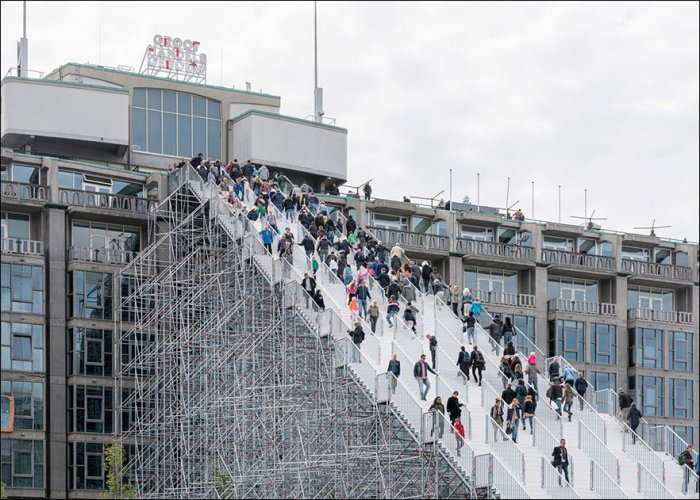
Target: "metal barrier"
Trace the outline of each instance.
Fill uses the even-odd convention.
[[[699,483],[698,474],[687,465],[683,465],[683,482],[681,486],[681,492],[684,494],[692,495],[693,491],[696,495],[699,491]],[[695,459],[697,461],[697,455]]]
[[[500,494],[500,498],[508,498],[527,499],[531,498],[520,482],[513,480],[513,475],[511,471],[497,456],[491,455],[492,485]]]
[[[543,456],[540,459],[542,475],[541,480],[541,487],[547,491],[551,498],[561,499],[572,498],[581,498],[577,491],[573,487],[573,469],[570,458],[569,476],[570,482],[567,484],[565,476],[559,472],[557,468],[551,465],[551,458],[547,458]]]
[[[518,448],[516,444],[511,438],[497,423],[489,414],[484,415],[485,435],[485,442],[491,443],[491,449],[497,457],[504,461],[510,468],[517,480],[523,483],[525,482],[525,459],[523,451]]]
[[[64,188],[59,188],[59,201],[66,204],[84,207],[93,207],[98,208],[113,209],[135,213],[147,213],[155,209],[157,205],[157,201],[141,197],[128,195],[123,195],[76,190]]]
[[[636,438],[636,444],[632,445],[633,430],[625,423],[619,422],[623,429],[622,438],[622,450],[625,451],[641,464],[647,470],[658,478],[662,484],[666,484],[665,465],[664,461],[640,436]]]
[[[626,499],[630,497],[622,490],[619,484],[619,481],[616,482],[606,471],[607,470],[595,461],[596,460],[590,459],[590,489],[599,494],[602,499]]]
[[[578,420],[578,433],[579,449],[584,449],[591,459],[603,466],[605,470],[615,481],[619,486],[620,482],[620,467],[618,459],[615,455],[602,441],[598,435],[586,425],[583,421]]]
[[[671,499],[675,498],[671,491],[659,480],[657,476],[640,462],[637,462],[637,491],[641,493],[643,491],[647,498],[660,499]]]
[[[114,249],[105,247],[101,248],[95,248],[71,246],[68,251],[68,260],[73,261],[98,262],[114,264],[125,264],[130,262],[134,259],[138,252],[128,250]]]

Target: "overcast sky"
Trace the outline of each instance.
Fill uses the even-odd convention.
[[[517,202],[528,218],[579,224],[572,216],[594,215],[605,229],[646,233],[634,226],[673,226],[656,232],[663,237],[699,241],[699,2],[318,2],[318,75],[326,115],[348,131],[348,184],[357,185],[371,178],[376,197],[395,199],[439,196],[449,200],[452,168],[452,199],[500,207]],[[138,72],[146,48],[156,33],[197,40],[208,57],[208,84],[244,88],[251,81],[253,90],[281,96],[281,114],[303,118],[313,113],[314,61],[314,2],[28,2],[29,69],[46,73],[66,62],[132,66]],[[1,2],[2,76],[16,65],[16,43],[22,35],[22,1]]]

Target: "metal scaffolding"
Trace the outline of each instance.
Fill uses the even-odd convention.
[[[340,360],[332,336],[320,336],[311,319],[298,306],[301,288],[294,282],[272,283],[245,250],[244,240],[223,226],[217,200],[201,199],[184,174],[179,185],[151,215],[149,226],[152,243],[122,271],[122,298],[116,326],[121,338],[116,347],[120,364],[117,377],[117,417],[127,454],[126,475],[136,485],[139,498],[230,498],[469,497],[469,487],[432,445],[422,443],[388,404],[379,404]]]

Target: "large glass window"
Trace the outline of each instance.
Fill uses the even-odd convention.
[[[69,417],[68,428],[69,432],[110,433],[114,431],[113,392],[113,388],[95,386],[75,385],[68,388],[68,413]]]
[[[72,375],[84,375],[107,376],[112,375],[113,354],[112,331],[89,328],[76,328],[67,330],[68,360],[68,372]]]
[[[402,231],[408,231],[408,221],[406,217],[397,216],[384,214],[374,213],[372,216],[374,226],[379,228],[383,228]]]
[[[663,330],[647,328],[637,328],[628,330],[629,336],[629,345],[630,353],[629,364],[634,367],[651,368],[662,368],[663,362]]]
[[[103,454],[103,443],[94,443],[74,442],[68,444],[68,467],[69,471],[68,488],[72,490],[102,490],[105,486]]]
[[[559,355],[570,361],[584,361],[584,323],[571,320],[557,320],[550,322],[549,356]]]
[[[621,258],[624,259],[635,260],[645,262],[649,261],[649,249],[640,248],[626,245],[623,245],[621,249]]]
[[[574,248],[574,240],[570,238],[564,238],[555,236],[547,235],[543,235],[543,249],[562,251],[573,252]]]
[[[75,254],[85,259],[106,262],[129,262],[140,249],[140,231],[138,227],[82,221],[74,221],[72,225],[72,246],[77,247]]]
[[[637,397],[637,406],[645,417],[652,416],[663,416],[663,377],[637,376],[635,381]]]
[[[18,239],[27,240],[30,236],[30,226],[29,215],[16,213],[1,212],[0,217],[0,239],[10,239],[14,240]]]
[[[531,351],[531,344],[526,342],[525,338],[529,339],[534,345],[535,341],[535,319],[533,316],[515,315],[511,318],[514,325],[518,331],[518,334],[513,338],[516,349],[527,354]]]
[[[570,301],[577,301],[598,302],[598,281],[575,279],[563,278],[554,276],[550,276],[548,280],[547,300],[556,299],[560,299]]]
[[[628,308],[634,308],[649,309],[655,311],[673,311],[673,291],[669,289],[665,289],[645,287],[628,287]]]
[[[108,273],[81,271],[73,271],[71,281],[72,307],[71,316],[74,317],[98,319],[112,319],[112,302],[113,298],[112,287],[112,274]]]
[[[44,406],[43,383],[39,382],[33,382],[2,380],[0,385],[2,394],[14,396],[15,413],[14,430],[44,430]]]
[[[601,364],[617,364],[616,345],[617,341],[616,330],[616,326],[607,324],[591,323],[590,326],[591,337],[590,350],[590,362]]]
[[[2,438],[1,443],[1,459],[2,481],[8,488],[44,488],[44,445],[42,440],[25,440]]]
[[[669,381],[669,388],[670,392],[668,413],[668,417],[693,419],[693,404],[692,400],[693,394],[693,381],[691,380],[670,378]]]
[[[489,292],[496,293],[517,293],[517,272],[513,271],[506,271],[486,268],[468,267],[464,271],[464,286],[471,289],[473,295],[475,291],[487,293]],[[480,297],[480,300],[488,300],[488,297]]]
[[[10,370],[32,372],[43,372],[43,325],[39,324],[32,324],[15,322],[15,323],[2,321],[1,326],[1,365],[3,370]]]
[[[39,171],[38,167],[26,165],[17,164],[13,164],[8,168],[3,165],[1,172],[1,179],[26,184],[39,184]]]
[[[43,267],[20,264],[2,263],[0,280],[1,286],[1,311],[6,312],[13,312],[43,314],[43,295],[44,291],[43,272]]]
[[[464,223],[461,227],[461,237],[467,239],[482,241],[492,242],[494,238],[493,237],[493,229],[484,227],[464,225]]]
[[[694,443],[694,428],[691,426],[687,426],[671,425],[672,430],[684,441],[690,444]]]
[[[135,88],[133,93],[131,134],[133,147],[138,150],[174,156],[191,157],[201,152],[208,158],[217,159],[221,157],[221,117],[220,102],[192,94],[156,89]]]
[[[693,333],[689,332],[675,331],[668,331],[669,340],[668,363],[667,369],[688,372],[693,372],[694,367],[693,358]]]
[[[591,378],[589,380],[594,387],[596,391],[604,390],[609,389],[617,393],[617,374],[615,373],[600,371],[591,371],[590,374]]]

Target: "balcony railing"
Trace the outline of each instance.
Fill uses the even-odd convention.
[[[608,303],[600,303],[588,301],[561,299],[562,298],[557,298],[548,300],[548,310],[553,312],[553,311],[573,313],[584,314],[595,314],[595,315],[612,317],[616,316],[616,304]]]
[[[114,194],[59,188],[59,201],[66,204],[87,207],[103,208],[145,214],[154,209],[156,205],[156,201],[136,196]]]
[[[28,200],[47,201],[49,196],[49,190],[47,186],[2,180],[2,197],[12,198],[20,200]]]
[[[683,280],[691,280],[691,267],[677,266],[632,260],[628,259],[621,259],[621,270],[626,273],[650,276],[654,276],[668,279]]]
[[[455,245],[455,251],[461,253],[494,257],[492,256],[523,260],[532,261],[532,248],[519,245],[492,242],[473,240],[469,239],[457,238]]]
[[[449,251],[449,236],[432,235],[425,233],[421,233],[392,229],[373,227],[368,227],[376,238],[381,241],[386,245],[392,245],[397,243],[402,246],[411,247],[418,247],[431,250]]]
[[[68,252],[68,260],[71,261],[98,262],[123,265],[132,261],[138,252],[127,250],[123,250],[107,248],[94,248],[71,246]]]
[[[521,294],[513,293],[482,290],[475,289],[472,295],[478,297],[481,302],[485,304],[501,305],[528,308],[535,308],[535,295]]]
[[[609,271],[615,271],[615,259],[611,257],[598,256],[558,250],[546,249],[542,249],[541,256],[541,260],[547,263],[581,267],[591,269]]]
[[[668,311],[645,308],[629,308],[627,316],[629,320],[640,320],[656,322],[675,323],[680,324],[693,325],[693,312],[675,311]]]
[[[43,242],[41,241],[16,238],[3,238],[0,242],[2,253],[7,253],[29,255],[43,255]]]

